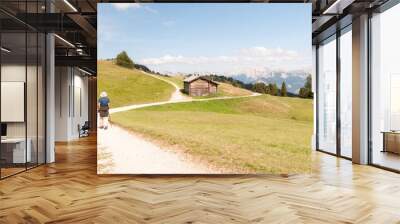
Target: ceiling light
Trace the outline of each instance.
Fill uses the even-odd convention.
[[[75,48],[75,45],[74,45],[70,42],[60,36],[56,34],[53,35],[65,43],[73,48]]]
[[[78,54],[79,55],[83,55],[84,54],[83,49],[79,48],[77,48],[76,51]]]
[[[344,9],[346,8],[354,2],[356,0],[337,0],[325,10],[324,11],[322,14],[326,15],[327,14],[342,14]]]
[[[64,1],[73,11],[78,12],[78,11],[68,0],[64,0]]]
[[[7,53],[10,53],[12,51],[4,47],[1,47],[1,51],[3,51]]]
[[[78,67],[78,71],[79,70],[84,73],[90,76],[93,74],[89,72],[82,69]]]

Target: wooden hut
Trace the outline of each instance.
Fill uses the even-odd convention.
[[[215,94],[217,93],[218,83],[213,81],[206,77],[202,76],[192,76],[185,79],[184,80],[184,92],[191,96],[205,96],[211,94]]]

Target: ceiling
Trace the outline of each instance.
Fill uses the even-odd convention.
[[[313,44],[316,44],[334,34],[339,30],[351,24],[352,22],[352,18],[358,16],[363,13],[372,12],[390,0],[313,0],[312,34],[313,38]]]
[[[46,0],[1,0],[0,5],[0,17],[1,29],[3,33],[3,38],[7,38],[8,45],[13,51],[9,54],[8,58],[18,58],[17,55],[24,55],[24,45],[25,31],[35,33],[51,32],[56,34],[55,43],[56,65],[69,66],[77,66],[96,75],[97,41],[97,0],[48,0],[46,5]],[[34,46],[28,45],[28,59],[30,50]]]
[[[56,51],[56,65],[65,66],[78,66],[94,74],[96,73],[97,48],[97,3],[130,2],[136,1],[104,0],[47,0],[47,5],[45,0],[1,0],[0,5],[0,19],[2,31],[6,33],[15,33],[13,34],[8,34],[3,38],[9,38],[15,40],[15,45],[21,44],[19,32],[23,32],[27,29],[30,31],[49,32],[53,32],[58,35],[55,39]],[[312,35],[314,44],[335,33],[338,28],[351,24],[352,17],[356,16],[360,13],[376,8],[389,0],[250,0],[240,0],[236,1],[232,0],[198,0],[195,2],[246,2],[289,3],[312,3]],[[143,0],[138,2],[188,2],[184,0]]]

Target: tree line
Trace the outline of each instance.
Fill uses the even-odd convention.
[[[260,82],[253,84],[252,90],[259,93],[268,94],[276,96],[286,96],[295,97],[297,96],[303,98],[313,98],[312,85],[311,80],[312,82],[311,75],[307,75],[306,81],[303,87],[301,88],[300,89],[298,94],[291,93],[287,91],[286,81],[283,81],[280,88],[278,86],[276,83],[269,83],[267,84]]]
[[[288,94],[285,81],[283,81],[280,89],[276,83],[272,83],[266,84],[262,82],[255,83],[252,90],[259,93],[267,94],[277,96],[288,96]]]
[[[279,88],[276,83],[266,83],[262,82],[252,83],[245,83],[241,81],[231,78],[233,77],[228,77],[214,74],[205,76],[210,79],[218,82],[222,82],[230,84],[236,87],[247,89],[255,92],[277,96],[302,97],[300,98],[313,98],[313,95],[311,87],[311,75],[307,76],[304,86],[300,89],[298,95],[287,91],[287,85],[284,80]]]

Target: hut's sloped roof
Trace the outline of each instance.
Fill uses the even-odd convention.
[[[198,79],[206,80],[207,81],[215,84],[218,85],[218,83],[212,80],[207,77],[203,76],[193,75],[194,76],[190,76],[184,79],[184,82],[190,83]]]

